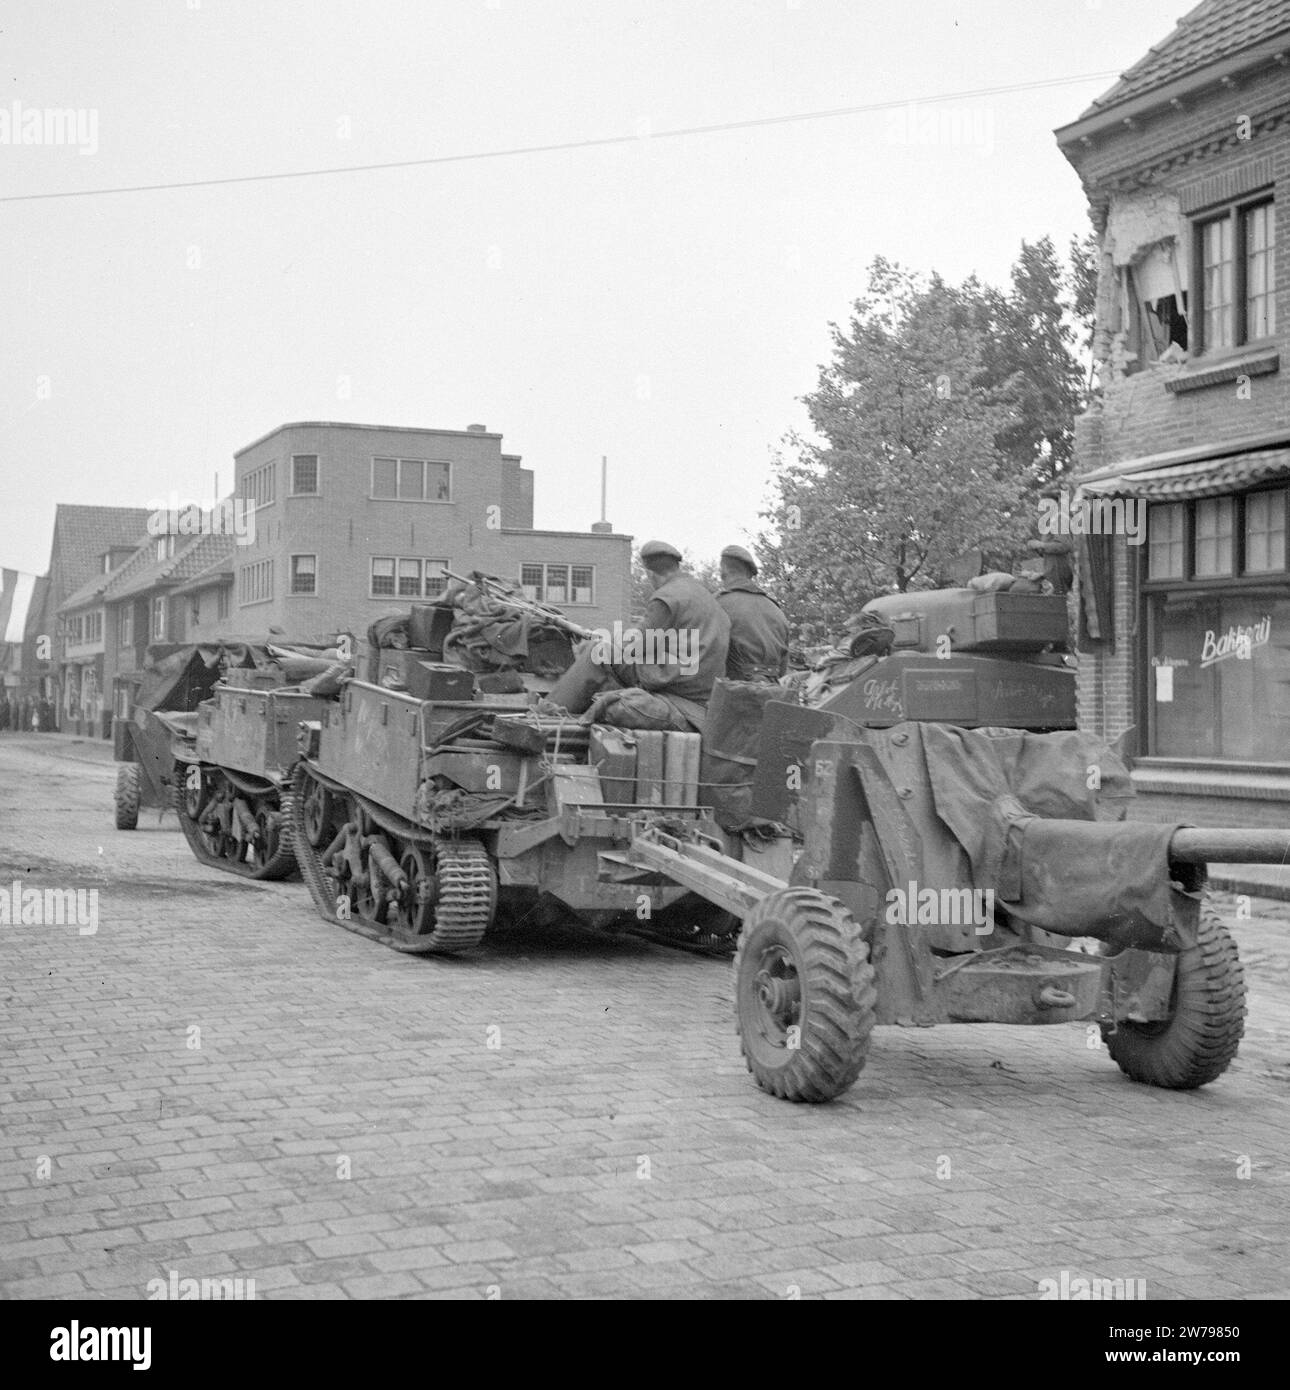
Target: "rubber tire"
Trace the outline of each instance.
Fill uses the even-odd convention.
[[[115,806],[115,827],[119,830],[136,830],[142,796],[142,786],[140,770],[136,763],[123,763],[118,765],[114,800]]]
[[[819,1103],[835,1099],[854,1083],[865,1064],[876,1003],[875,973],[869,961],[869,950],[858,922],[838,900],[808,887],[793,887],[771,894],[756,906],[745,920],[734,962],[737,1024],[744,1059],[757,1084],[772,1095],[794,1102]],[[782,948],[794,965],[802,995],[797,1024],[801,1030],[798,1048],[781,1047],[758,1035],[757,1021],[764,1016],[755,982],[761,954],[773,945]]]
[[[1113,1032],[1104,1033],[1111,1056],[1123,1072],[1136,1082],[1176,1090],[1191,1090],[1219,1078],[1236,1056],[1244,1028],[1246,993],[1243,972],[1234,939],[1213,909],[1206,905],[1201,908],[1197,946],[1180,953],[1177,967],[1174,1014],[1165,1024],[1142,1025],[1120,1022]]]

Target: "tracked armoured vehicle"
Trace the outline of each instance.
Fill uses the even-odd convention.
[[[572,914],[590,927],[620,931],[701,898],[742,925],[734,970],[737,1031],[748,1067],[765,1091],[791,1101],[824,1102],[844,1092],[862,1071],[875,1024],[923,1027],[941,1023],[1083,1024],[1100,1032],[1117,1064],[1133,1080],[1180,1090],[1208,1084],[1230,1066],[1242,1035],[1246,991],[1234,940],[1204,899],[1205,863],[1290,859],[1290,833],[1193,829],[1125,820],[1132,785],[1114,750],[1073,728],[1073,671],[1061,654],[1066,600],[982,605],[975,590],[878,599],[873,625],[889,632],[854,672],[806,705],[762,687],[737,751],[717,716],[738,687],[717,685],[703,748],[695,735],[614,729],[538,713],[529,681],[439,664],[444,648],[385,653],[302,723],[287,807],[302,875],[321,916],[406,953],[468,952],[501,915],[517,922]],[[729,816],[732,789],[751,798]]]
[[[194,711],[181,722],[169,724],[170,739],[163,756],[169,760],[178,822],[194,854],[202,863],[244,877],[269,880],[287,878],[297,870],[292,848],[289,783],[297,752],[299,723],[318,717],[348,666],[334,648],[225,643],[219,679]]]

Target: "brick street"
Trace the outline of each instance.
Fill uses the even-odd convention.
[[[2,926],[3,1008],[0,1012],[0,1287],[7,1298],[146,1297],[150,1279],[245,1277],[267,1298],[1028,1298],[1059,1276],[1143,1279],[1148,1298],[1290,1296],[1284,1253],[1290,1242],[1290,905],[1255,899],[1246,920],[1229,894],[1216,901],[1237,935],[1251,992],[1246,1038],[1233,1068],[1211,1087],[1181,1095],[1129,1083],[1083,1027],[877,1029],[868,1067],[849,1094],[825,1107],[789,1106],[758,1091],[745,1071],[734,1032],[729,963],[559,928],[497,935],[467,959],[407,958],[318,920],[301,883],[250,884],[197,865],[172,818],[145,811],[134,834],[112,829],[112,767],[103,748],[52,736],[0,735],[0,887],[98,888],[98,926]]]

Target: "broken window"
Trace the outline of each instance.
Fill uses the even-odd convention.
[[[1188,340],[1186,309],[1187,294],[1183,290],[1180,303],[1178,294],[1169,294],[1145,304],[1147,322],[1158,357],[1174,344],[1183,350],[1187,350]]]

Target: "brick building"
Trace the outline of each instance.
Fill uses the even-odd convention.
[[[1083,181],[1100,245],[1094,354],[1099,385],[1076,433],[1076,499],[1128,502],[1147,523],[1136,544],[1124,532],[1085,537],[1078,554],[1079,714],[1080,724],[1112,740],[1124,734],[1143,816],[1204,824],[1285,825],[1290,802],[1290,573],[1287,569],[1287,499],[1290,494],[1290,381],[1280,370],[1290,334],[1290,258],[1276,253],[1290,188],[1290,7],[1281,0],[1205,0],[1075,122],[1056,131],[1058,144]]]
[[[235,494],[254,505],[254,540],[234,549],[233,623],[239,634],[275,627],[299,639],[346,629],[360,636],[374,620],[443,593],[446,570],[462,574],[477,569],[522,583],[530,596],[564,609],[572,620],[590,628],[628,617],[631,539],[598,522],[586,532],[533,530],[533,473],[522,468],[519,456],[502,453],[501,436],[474,425],[463,431],[313,422],[282,425],[235,454]]]
[[[135,672],[143,666],[149,644],[175,643],[227,635],[231,633],[231,571],[223,575],[223,602],[219,603],[218,577],[210,584],[212,573],[231,566],[232,539],[221,535],[169,535],[150,535],[135,545],[113,548],[102,557],[102,569],[59,606],[61,721],[65,731],[108,737],[113,711],[113,686],[116,675]]]
[[[60,503],[56,508],[48,575],[40,587],[38,600],[30,604],[18,680],[5,679],[26,694],[49,700],[57,727],[63,726],[68,705],[68,690],[74,686],[78,703],[89,675],[91,696],[96,704],[103,688],[101,618],[80,628],[75,661],[68,661],[62,612],[68,600],[78,593],[102,587],[112,566],[131,553],[145,529],[149,512],[142,508],[103,507]],[[94,636],[93,622],[101,623],[99,638]]]

